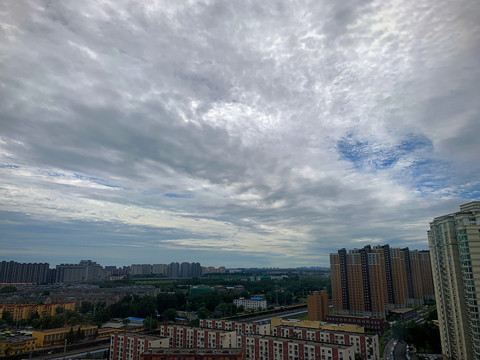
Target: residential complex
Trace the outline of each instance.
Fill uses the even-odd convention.
[[[39,304],[0,304],[0,319],[4,311],[9,312],[13,320],[17,321],[28,318],[38,312],[39,317],[43,317],[49,315],[55,315],[57,307],[66,310],[75,310],[75,302],[69,302],[67,303],[61,303]]]
[[[124,333],[122,334],[115,334],[111,335],[110,344],[110,360],[139,360],[141,354],[152,348],[167,348],[169,345],[169,339],[164,337],[163,338],[132,333]]]
[[[51,274],[48,263],[19,263],[12,261],[2,261],[0,264],[0,283],[41,283],[50,282]]]
[[[423,304],[425,299],[433,298],[434,293],[430,263],[429,251],[411,251],[407,248],[402,249],[392,248],[388,245],[384,245],[372,247],[368,245],[360,249],[349,250],[343,249],[339,250],[337,254],[330,254],[331,279],[334,314],[343,315],[364,316],[385,318],[387,310]]]
[[[185,348],[153,348],[140,355],[140,360],[245,360],[242,349],[228,349],[206,348],[199,349]]]
[[[480,201],[475,201],[460,206],[460,211],[435,218],[430,224],[428,239],[431,253],[436,300],[443,354],[449,358],[466,360],[475,359],[480,359],[480,314],[479,310],[480,284]]]
[[[270,335],[271,333],[270,328],[270,324],[261,323],[257,323],[238,321],[227,320],[217,319],[204,319],[199,322],[200,327],[204,328],[226,330],[231,330],[235,331],[239,334],[247,334]]]
[[[335,359],[354,360],[356,345],[352,343],[341,344],[340,336],[335,337],[335,332],[328,333],[323,340],[311,339],[304,339],[286,336],[277,336],[241,333],[234,330],[227,330],[190,327],[176,324],[160,326],[160,334],[164,337],[170,337],[170,348],[216,348],[221,349],[242,348],[246,360],[288,360],[292,359],[317,360],[331,360]],[[378,354],[378,342],[372,342],[372,346],[377,346]],[[352,334],[352,339],[357,339],[357,334]],[[378,357],[370,357],[366,359],[378,359]],[[213,326],[213,322],[209,320],[208,324]],[[345,335],[342,331],[342,339],[345,339]],[[349,335],[347,332],[347,340]]]
[[[328,294],[326,290],[320,291],[322,292],[314,291],[312,295],[307,295],[307,300],[308,320],[315,321],[325,321],[325,319],[328,314]]]
[[[59,283],[68,282],[66,283],[83,282],[105,280],[106,276],[103,267],[95,262],[90,260],[81,260],[79,264],[62,264],[56,266],[55,277],[55,282]]]
[[[380,360],[378,335],[371,335],[360,332],[356,332],[348,331],[352,325],[330,325],[326,328],[316,329],[282,325],[274,328],[272,331],[274,336],[300,339],[303,340],[332,343],[346,345],[353,345],[354,349],[354,352],[361,355],[363,359],[367,359]]]
[[[200,277],[205,272],[205,268],[202,268],[201,264],[197,262],[190,263],[186,262],[179,263],[177,262],[173,262],[169,264],[132,264],[130,275],[146,275],[155,274],[162,275],[166,276],[170,278],[181,278]]]
[[[255,298],[248,299],[242,298],[232,300],[237,307],[243,306],[244,310],[263,310],[267,308],[267,302],[265,299],[258,297],[253,297]]]

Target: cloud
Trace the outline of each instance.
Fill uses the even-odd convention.
[[[472,0],[401,3],[396,1],[296,2],[193,1],[188,3],[124,1],[58,3],[23,1],[0,5],[0,63],[0,210],[17,220],[19,227],[3,221],[9,254],[19,254],[18,238],[33,246],[35,235],[29,223],[48,230],[54,240],[47,242],[51,262],[63,261],[69,246],[76,246],[63,231],[79,231],[75,241],[91,241],[101,259],[123,263],[155,260],[151,254],[165,254],[165,262],[188,258],[218,265],[231,263],[257,266],[328,265],[328,253],[342,247],[356,247],[367,241],[426,249],[425,232],[432,217],[457,210],[460,203],[478,198],[480,111],[478,100],[480,42],[479,5]],[[129,236],[111,237],[112,230],[122,228]]]

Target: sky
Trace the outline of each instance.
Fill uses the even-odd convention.
[[[426,233],[432,218],[459,210],[459,205],[480,199],[480,2],[476,0],[272,1],[163,1],[91,0],[77,1],[7,0],[0,3],[0,260],[59,263],[91,259],[103,265],[127,265],[138,263],[200,262],[203,266],[255,267],[329,266],[329,254],[340,249],[382,244],[421,250],[429,248]]]

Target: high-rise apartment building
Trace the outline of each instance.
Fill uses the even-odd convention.
[[[480,297],[480,268],[480,201],[475,201],[460,206],[460,211],[435,218],[430,224],[428,238],[432,263],[433,275],[443,354],[449,358],[461,360],[480,359],[480,311],[479,307]]]
[[[423,304],[424,299],[432,298],[433,294],[432,279],[428,251],[411,251],[407,248],[402,249],[392,248],[388,245],[384,245],[372,247],[368,245],[360,249],[349,250],[343,249],[339,250],[337,254],[330,254],[332,293],[333,307],[336,314],[346,315],[380,317],[384,318],[387,310]]]
[[[102,266],[93,261],[89,260],[81,260],[79,264],[61,264],[56,266],[56,277],[55,282],[60,283],[68,283],[81,282],[96,281],[105,280],[105,272]]]
[[[12,261],[2,261],[0,264],[0,283],[41,283],[50,281],[49,276],[49,263],[19,263]]]
[[[312,295],[307,295],[307,302],[308,320],[313,321],[325,321],[325,319],[328,314],[328,295],[326,290],[320,291],[322,292],[314,291]]]

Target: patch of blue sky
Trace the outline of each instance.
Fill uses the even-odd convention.
[[[0,164],[0,168],[16,169],[20,168],[20,166],[11,164]]]
[[[90,177],[79,173],[75,173],[73,174],[75,179],[84,180],[90,181],[103,186],[113,188],[117,188],[127,190],[129,190],[129,188],[124,187],[117,185],[112,184],[103,179],[95,177]]]
[[[166,193],[165,192],[164,197],[173,198],[193,198],[194,196],[194,195],[190,193],[184,194],[170,193]]]
[[[397,145],[387,147],[367,139],[360,139],[350,135],[339,140],[336,147],[341,159],[350,161],[356,169],[372,169],[379,170],[391,167],[402,157],[409,153],[422,149],[426,149],[433,146],[431,141],[423,135],[413,134],[407,135],[404,140]]]

